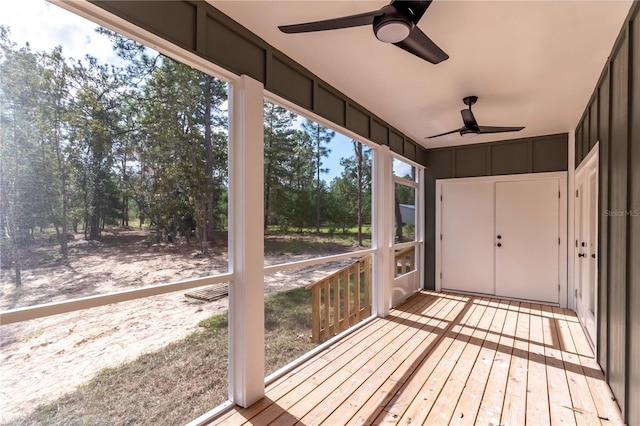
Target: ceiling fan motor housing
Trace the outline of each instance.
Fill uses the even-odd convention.
[[[473,105],[477,102],[478,98],[477,96],[468,96],[464,98],[463,99],[464,104],[469,106]]]
[[[387,5],[381,9],[382,15],[375,17],[373,23],[373,30],[375,35],[380,41],[388,43],[397,43],[407,38],[415,25],[410,17],[400,12],[393,5]]]

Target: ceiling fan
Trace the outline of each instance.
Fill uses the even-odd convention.
[[[440,134],[431,136],[424,138],[434,138],[458,132],[464,137],[471,137],[476,136],[479,134],[486,134],[521,131],[525,127],[509,127],[487,126],[479,126],[472,112],[471,107],[477,102],[478,98],[477,96],[468,96],[463,99],[464,104],[468,105],[468,109],[461,110],[461,113],[464,125],[463,127]]]
[[[416,26],[433,0],[419,1],[421,0],[407,1],[394,0],[388,5],[384,6],[380,10],[320,21],[289,25],[279,26],[280,31],[288,34],[321,31],[369,25],[373,25],[373,31],[378,40],[387,43],[391,43],[412,54],[434,64],[440,63],[450,57],[443,51]]]

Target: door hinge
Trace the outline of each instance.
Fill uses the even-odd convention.
[[[562,291],[561,290],[560,284],[558,284],[558,292]]]
[[[576,240],[575,242],[575,246],[577,249],[578,245],[578,240]]]
[[[440,276],[441,281],[443,276],[442,272],[441,271]]]
[[[442,234],[440,234],[440,240],[442,240]]]
[[[442,203],[443,199],[443,195],[440,196],[440,200]]]
[[[558,244],[561,245],[561,239],[559,236],[558,240]]]
[[[574,297],[577,298],[578,296],[578,292],[577,288],[575,289],[574,290]]]
[[[576,197],[579,197],[579,190],[576,190]]]
[[[561,197],[561,191],[558,191],[558,195],[560,199]]]

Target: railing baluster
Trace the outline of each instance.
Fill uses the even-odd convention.
[[[312,289],[312,342],[320,342],[320,311],[321,307],[320,292],[320,286],[314,286]]]
[[[343,319],[340,325],[340,332],[348,328],[350,319],[349,306],[349,285],[348,274],[345,270],[339,274],[338,282],[341,282],[342,292],[342,313]]]
[[[354,317],[353,324],[358,323],[360,320],[360,269],[361,263],[357,262],[352,269],[354,286]]]
[[[370,291],[372,283],[371,278],[371,256],[366,256],[364,260],[364,279],[365,283],[364,290],[364,299],[365,309],[364,316],[367,317],[371,315],[371,296]]]
[[[339,292],[339,280],[337,276],[333,276],[331,280],[334,293],[333,298],[333,306],[332,315],[333,319],[331,332],[331,336],[337,334],[339,330],[340,313]]]
[[[323,337],[327,340],[330,336],[331,329],[330,316],[330,310],[331,306],[330,297],[330,280],[326,279],[323,286],[324,292],[324,330]]]

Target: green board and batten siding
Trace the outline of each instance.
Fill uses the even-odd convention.
[[[203,1],[92,1],[96,5],[201,57],[238,75],[247,75],[263,83],[267,90],[295,104],[380,145],[388,145],[392,151],[420,164],[425,164],[425,149],[338,91],[306,69],[209,4]]]
[[[587,107],[576,129],[576,167],[599,140],[600,159],[599,178],[600,203],[599,238],[599,285],[598,358],[627,423],[631,425],[640,425],[640,323],[640,4],[636,3],[632,7]]]
[[[426,173],[425,242],[426,251],[425,268],[425,289],[435,289],[435,251],[436,247],[435,222],[436,194],[435,179],[473,177],[545,172],[566,171],[568,166],[568,135],[564,133],[551,135],[496,142],[431,149],[427,150]]]

